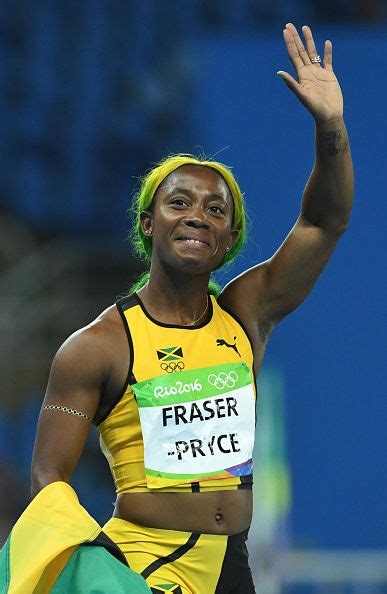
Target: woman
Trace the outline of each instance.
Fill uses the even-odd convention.
[[[111,466],[118,494],[113,518],[104,526],[104,533],[120,547],[132,569],[142,574],[153,591],[196,593],[254,592],[245,545],[252,514],[252,454],[255,419],[255,381],[272,328],[306,298],[349,222],[353,191],[353,174],[349,145],[344,122],[341,90],[332,69],[332,44],[326,41],[323,69],[309,27],[303,27],[305,48],[293,24],[287,24],[283,37],[299,81],[284,71],[278,73],[316,120],[316,161],[303,196],[300,215],[286,240],[270,260],[260,263],[230,282],[216,298],[214,286],[209,285],[211,272],[236,256],[244,241],[244,217],[242,195],[230,171],[220,164],[182,156],[166,159],[145,178],[137,201],[138,213],[135,242],[139,251],[150,255],[150,275],[136,286],[136,291],[102,313],[93,323],[77,332],[64,343],[54,360],[38,427],[33,463],[33,495],[55,481],[69,482],[82,451],[92,419],[101,432],[101,444]]]

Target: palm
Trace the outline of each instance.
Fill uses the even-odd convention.
[[[308,26],[303,28],[305,48],[294,25],[288,24],[284,32],[284,38],[290,59],[297,73],[298,82],[288,72],[278,71],[284,80],[317,121],[327,121],[343,117],[343,99],[340,87],[332,68],[332,44],[328,40],[325,44],[324,61],[324,68],[318,63],[312,63],[310,59],[318,54],[316,49],[311,31]]]

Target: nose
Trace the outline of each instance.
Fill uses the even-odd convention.
[[[184,223],[188,226],[196,228],[209,228],[208,222],[207,222],[205,214],[201,208],[197,208],[189,214],[184,218]]]
[[[190,227],[199,228],[208,228],[209,226],[207,222],[203,219],[202,219],[198,217],[191,216],[193,217],[187,217],[184,221],[185,224]]]

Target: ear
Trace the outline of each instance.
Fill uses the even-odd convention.
[[[153,229],[153,215],[154,214],[149,211],[144,211],[140,213],[140,219],[142,230],[145,235],[149,237],[152,235]]]
[[[231,229],[230,234],[229,245],[228,243],[227,251],[231,251],[230,250],[235,243],[237,239],[239,234],[239,230],[235,229]]]

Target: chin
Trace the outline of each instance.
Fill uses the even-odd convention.
[[[203,259],[199,260],[191,258],[186,258],[181,264],[179,268],[185,271],[189,271],[199,273],[204,273],[211,272],[214,268],[210,267],[208,261],[204,261]]]
[[[169,264],[178,271],[183,272],[190,272],[194,274],[200,274],[209,273],[213,270],[216,265],[212,265],[209,259],[196,257],[193,255],[191,256],[187,256],[181,257],[181,256],[172,263]]]
[[[170,254],[165,258],[164,263],[172,270],[182,273],[203,274],[209,274],[220,264],[212,258],[207,258],[202,255],[192,253],[178,254]]]

